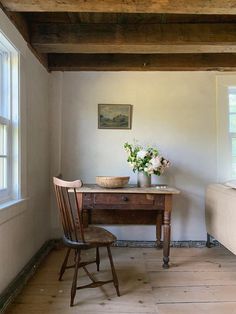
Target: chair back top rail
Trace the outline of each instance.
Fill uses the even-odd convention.
[[[82,187],[83,184],[81,180],[70,181],[66,181],[58,178],[57,177],[53,177],[53,181],[54,185],[61,186],[59,187],[72,188],[78,188]]]

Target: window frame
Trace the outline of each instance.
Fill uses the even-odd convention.
[[[229,116],[229,88],[236,88],[236,75],[217,75],[216,78],[216,115],[217,137],[217,182],[224,182],[235,179],[236,177],[233,176],[232,148],[232,138],[236,138],[236,133],[230,131],[229,125],[230,121]]]
[[[230,152],[231,158],[231,164],[232,172],[231,179],[236,179],[236,171],[234,174],[233,166],[234,162],[233,161],[233,157],[234,157],[236,157],[236,155],[234,156],[233,155],[233,139],[235,139],[236,141],[236,130],[235,132],[231,132],[230,127],[230,117],[232,116],[236,116],[236,111],[234,112],[230,112],[230,94],[234,94],[236,97],[236,85],[234,86],[228,86],[228,129],[230,140],[230,144],[231,144],[230,148],[231,148]],[[234,90],[234,92],[230,93],[230,90]]]
[[[6,154],[2,155],[7,159],[7,177],[6,175],[7,184],[6,188],[0,190],[0,204],[12,200],[19,199],[20,195],[19,172],[19,52],[4,35],[0,30],[0,53],[2,57],[0,60],[0,89],[1,93],[0,106],[0,124],[7,126],[7,141]],[[6,77],[6,83],[3,84],[2,76]],[[7,96],[4,96],[3,88],[7,92]],[[4,57],[8,60],[3,60]]]

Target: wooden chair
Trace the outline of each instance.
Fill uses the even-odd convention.
[[[75,191],[82,186],[82,182],[79,180],[71,182],[61,180],[61,179],[54,177],[53,180],[57,202],[60,212],[61,220],[64,233],[63,238],[64,244],[68,247],[67,252],[60,271],[59,281],[61,279],[66,269],[70,268],[74,268],[74,272],[71,290],[71,297],[70,306],[73,306],[76,290],[84,288],[94,288],[109,283],[113,282],[118,296],[120,296],[119,290],[119,286],[117,277],[113,262],[110,246],[116,241],[116,237],[111,233],[104,229],[99,227],[91,226],[85,227],[83,224],[83,212],[82,205],[78,199]],[[97,267],[97,271],[99,271],[100,258],[99,253],[99,247],[106,247],[111,266],[112,278],[111,280],[103,281],[97,281],[91,273],[87,270],[86,265],[93,263],[96,263]],[[77,286],[78,269],[82,267],[92,282],[89,284],[81,286]],[[81,250],[85,250],[95,248],[96,250],[96,260],[90,261],[81,261]],[[75,251],[74,265],[68,266],[68,259],[71,251]]]

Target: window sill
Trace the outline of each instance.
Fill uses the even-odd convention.
[[[20,199],[16,200],[11,200],[0,204],[0,225],[12,219],[16,216],[20,214],[26,210],[27,208],[26,204],[27,200],[28,199]]]

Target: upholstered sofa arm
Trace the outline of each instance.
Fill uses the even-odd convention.
[[[209,234],[217,240],[224,246],[236,255],[236,190],[228,186],[221,184],[212,184],[207,187],[206,194],[205,214],[206,216],[206,229],[208,234]]]

